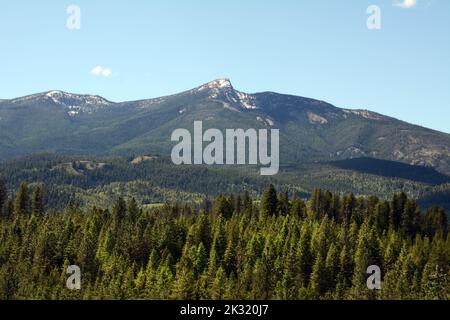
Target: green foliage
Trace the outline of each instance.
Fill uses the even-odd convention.
[[[277,214],[278,204],[277,193],[273,184],[270,184],[269,187],[263,195],[262,197],[261,204],[261,211],[262,215],[267,216],[269,216]]]
[[[31,204],[31,210],[32,214],[36,216],[40,216],[44,214],[44,197],[43,192],[40,186],[37,186],[33,191],[32,195]]]
[[[259,197],[268,183],[267,177],[260,177],[258,167],[239,167],[174,166],[169,158],[153,156],[137,157],[140,161],[136,162],[134,157],[82,157],[42,154],[22,158],[7,162],[0,162],[0,171],[9,191],[16,190],[24,180],[31,189],[37,185],[43,188],[46,194],[44,203],[47,208],[62,210],[69,205],[89,208],[94,206],[111,209],[112,205],[119,196],[128,201],[133,198],[147,207],[159,206],[167,202],[173,203],[177,202],[189,204],[208,203],[205,194],[216,196],[221,193],[237,194],[247,191],[250,195]],[[286,210],[285,194],[305,199],[318,187],[338,194],[353,193],[356,197],[362,195],[373,195],[383,200],[389,200],[390,195],[404,191],[411,198],[417,199],[422,208],[437,206],[450,210],[450,184],[436,186],[417,181],[387,177],[336,168],[333,164],[315,163],[304,163],[300,165],[293,165],[282,167],[280,173],[269,179],[280,192],[277,199],[280,203],[277,209],[283,215]],[[236,196],[232,204],[239,213],[244,207],[244,196],[239,200]],[[330,205],[338,209],[337,198],[333,198]]]
[[[29,214],[29,205],[30,207],[29,199],[28,188],[27,184],[23,182],[24,183],[21,183],[18,190],[16,194],[15,203],[15,214],[18,215],[25,215]]]
[[[395,195],[390,203],[374,197],[358,198],[348,194],[344,197],[318,189],[306,205],[298,198],[288,199],[270,186],[260,207],[248,194],[242,196],[218,197],[214,206],[216,214],[206,214],[201,208],[173,204],[142,210],[134,200],[117,199],[112,211],[106,208],[82,209],[68,206],[63,212],[53,211],[41,212],[40,199],[45,196],[35,187],[31,201],[32,214],[25,214],[28,202],[26,185],[22,185],[16,195],[15,204],[9,198],[5,203],[13,203],[12,211],[20,214],[0,216],[0,299],[294,299],[450,299],[448,222],[445,213],[439,209],[430,209],[424,215],[413,201],[402,195]],[[82,273],[82,291],[71,291],[65,288],[67,265],[79,265]],[[371,265],[379,265],[383,273],[382,290],[370,291],[366,285],[366,268]]]
[[[5,211],[5,206],[7,201],[7,197],[8,197],[6,185],[2,178],[0,176],[0,217],[2,217],[6,210]]]

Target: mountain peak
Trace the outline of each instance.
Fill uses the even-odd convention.
[[[111,102],[99,96],[89,95],[81,95],[69,93],[58,90],[54,90],[45,93],[45,96],[53,100],[54,103],[68,107],[69,106],[75,106],[88,105],[101,107],[104,106],[108,106],[112,104]]]
[[[210,88],[219,88],[217,89],[224,88],[233,88],[230,79],[224,78],[222,79],[217,79],[212,81],[207,84]]]
[[[226,108],[234,107],[234,110],[249,109],[258,109],[254,102],[254,96],[235,90],[229,79],[225,78],[222,79],[217,79],[207,83],[193,90],[193,92],[200,92],[204,91],[208,92],[208,97],[215,100],[217,99],[223,101]]]
[[[233,87],[230,80],[225,78],[221,79],[217,79],[209,82],[197,88],[197,91],[201,91],[207,89],[211,89],[215,91],[228,90],[233,90]]]

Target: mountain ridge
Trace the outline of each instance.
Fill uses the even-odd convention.
[[[91,94],[71,93],[66,91],[55,89],[27,95],[9,99],[0,99],[0,103],[13,102],[11,103],[30,99],[34,97],[39,97],[48,96],[49,94],[56,93],[73,96],[79,98],[96,98],[104,101],[113,106],[125,105],[130,103],[149,102],[158,101],[175,96],[194,92],[195,90],[200,91],[205,88],[214,89],[229,88],[234,91],[250,96],[263,95],[277,95],[287,97],[297,98],[325,104],[348,113],[359,114],[363,114],[368,118],[372,115],[379,118],[387,118],[399,121],[428,130],[444,134],[450,135],[449,133],[417,124],[405,121],[395,117],[379,113],[366,108],[357,107],[353,108],[345,107],[347,108],[341,108],[329,103],[324,100],[290,94],[274,92],[275,91],[265,91],[250,93],[243,92],[235,89],[230,79],[228,78],[219,78],[198,86],[192,89],[186,90],[179,93],[150,98],[139,99],[120,101],[112,101],[100,95]],[[228,84],[221,87],[220,82]],[[218,84],[218,86],[213,86],[214,84]]]
[[[214,80],[178,94],[148,99],[120,102],[113,102],[97,95],[83,95],[54,90],[13,99],[0,101],[0,160],[38,152],[49,152],[75,154],[117,154],[121,155],[154,153],[169,154],[171,149],[170,134],[177,128],[191,128],[194,120],[203,120],[205,128],[279,128],[281,133],[281,162],[286,164],[304,161],[330,161],[361,157],[370,157],[401,162],[409,164],[433,167],[446,174],[450,174],[450,134],[412,124],[365,109],[343,109],[321,100],[277,93],[269,91],[249,94],[236,90],[228,78]]]

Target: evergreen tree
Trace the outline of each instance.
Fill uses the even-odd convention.
[[[333,243],[329,249],[326,258],[325,262],[326,276],[327,274],[326,281],[326,287],[330,292],[334,292],[335,289],[337,284],[339,268],[339,257],[338,252],[336,247]]]
[[[261,200],[261,214],[264,216],[268,216],[277,215],[278,203],[277,193],[273,185],[274,184],[270,184],[268,188],[264,193]]]
[[[269,298],[269,287],[268,274],[269,270],[267,268],[264,257],[258,260],[257,261],[253,270],[252,283],[250,298],[254,300],[265,300]]]
[[[404,211],[407,200],[407,196],[403,191],[402,193],[394,195],[393,199],[391,203],[390,224],[395,230],[398,230],[400,226],[401,222],[402,215]]]
[[[208,261],[207,253],[203,243],[200,243],[197,250],[195,259],[193,265],[194,272],[194,276],[198,277],[199,276],[205,271],[207,267]]]
[[[283,192],[279,194],[277,203],[278,205],[278,210],[277,210],[280,214],[284,216],[288,214],[290,211],[290,206],[288,194],[287,192]]]
[[[137,204],[136,199],[133,197],[129,202],[127,208],[128,206],[128,214],[129,218],[132,222],[136,222],[137,218],[139,214],[139,208]]]
[[[433,237],[440,229],[446,235],[448,231],[448,217],[446,212],[442,208],[438,208],[434,207],[435,208],[430,208],[426,211],[424,221],[424,232],[426,236]]]
[[[302,219],[306,218],[306,206],[304,202],[300,199],[296,197],[295,197],[293,201],[292,200],[291,211],[291,215],[299,218]]]
[[[312,271],[310,281],[310,289],[315,298],[317,299],[326,291],[327,287],[326,279],[327,277],[324,259],[320,252],[319,252],[315,259],[314,266],[313,264]]]
[[[28,215],[29,213],[29,200],[28,187],[26,183],[21,183],[19,188],[16,194],[15,203],[14,210],[15,208],[15,214],[18,215]]]
[[[174,286],[171,293],[173,298],[179,300],[195,300],[195,282],[194,275],[192,271],[188,269],[183,269],[177,272],[175,280],[173,286]]]
[[[216,274],[211,287],[211,298],[214,300],[223,300],[225,299],[224,294],[225,296],[226,289],[225,285],[227,282],[227,280],[225,272],[223,268],[219,268]]]
[[[127,211],[127,207],[125,202],[123,198],[122,197],[118,197],[114,205],[112,213],[113,213],[113,218],[114,218],[116,222],[118,222],[124,219],[126,215]]]
[[[38,186],[34,188],[32,195],[31,206],[31,210],[33,215],[38,217],[43,215],[44,213],[44,196],[41,187]]]
[[[343,221],[348,224],[353,216],[354,211],[356,206],[356,200],[355,196],[351,192],[351,194],[344,196],[341,206],[341,212],[340,216],[341,216]]]
[[[407,200],[401,217],[400,226],[400,230],[404,235],[412,237],[415,233],[416,232],[415,223],[415,219],[417,210],[418,210],[416,201],[411,200]]]
[[[0,177],[0,218],[3,217],[6,210],[5,207],[8,199],[8,195],[6,185],[2,179]]]
[[[4,206],[3,207],[3,216],[6,217],[11,217],[14,213],[14,201],[12,199],[8,198]]]
[[[449,275],[445,273],[436,265],[431,262],[426,264],[424,269],[421,283],[422,291],[424,299],[431,300],[448,300],[450,296],[450,282]]]
[[[299,278],[303,287],[307,287],[308,284],[312,266],[314,261],[311,251],[311,232],[308,226],[306,224],[301,231],[301,235],[297,253],[297,259],[299,266]]]
[[[227,198],[222,195],[219,195],[216,200],[215,203],[214,208],[214,212],[216,216],[221,216],[226,219],[232,218],[231,217],[233,213],[233,208],[230,202]]]
[[[340,202],[338,196],[326,191],[316,194],[318,203],[308,202],[308,207],[301,201],[278,198],[276,211],[262,219],[254,214],[253,202],[249,196],[242,199],[242,211],[240,215],[236,205],[227,220],[223,215],[208,215],[196,205],[179,204],[143,209],[132,200],[126,204],[118,198],[110,215],[107,209],[70,207],[41,218],[35,187],[28,212],[34,212],[29,216],[24,214],[24,187],[16,192],[17,211],[13,199],[7,199],[3,216],[14,217],[0,220],[0,299],[255,299],[449,299],[449,253],[450,241],[446,211],[436,208],[428,209],[422,220],[421,212],[415,201],[405,200],[397,231],[394,223],[389,223],[392,213],[402,206],[401,196],[397,195],[395,210],[391,210],[391,205],[374,197],[356,199],[350,195]],[[66,267],[77,263],[82,269],[82,290],[78,292],[64,289]],[[368,290],[367,285],[367,268],[370,264],[381,267],[383,279],[381,290]],[[290,203],[290,214],[284,215],[283,203]],[[233,197],[224,197],[229,202]]]

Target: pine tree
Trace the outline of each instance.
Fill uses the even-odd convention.
[[[211,227],[210,223],[209,216],[205,215],[206,214],[201,214],[196,225],[194,239],[195,243],[202,243],[206,250],[207,251],[209,251],[212,242]]]
[[[174,275],[171,269],[169,264],[163,262],[159,268],[156,278],[156,282],[154,288],[154,293],[155,299],[164,300],[169,300],[172,296],[172,292],[171,288],[173,287]]]
[[[238,195],[235,202],[235,210],[237,214],[240,214],[242,211],[242,205],[243,207],[242,199],[240,194],[238,194]]]
[[[221,216],[226,219],[230,219],[233,213],[233,208],[230,202],[227,198],[222,195],[219,195],[216,200],[214,206],[214,212],[216,216]]]
[[[321,189],[317,188],[313,190],[313,192],[309,201],[309,206],[311,214],[313,219],[319,219],[321,214],[322,199],[322,193]]]
[[[3,216],[5,217],[9,217],[13,216],[14,212],[14,203],[13,199],[8,198],[3,208]]]
[[[21,183],[19,188],[16,194],[15,203],[15,207],[14,205],[16,215],[28,215],[29,213],[29,202],[28,187],[26,183]]]
[[[38,187],[35,187],[32,194],[31,207],[31,211],[34,216],[38,217],[43,215],[45,210],[44,209],[44,196],[41,187],[37,186]]]
[[[302,219],[306,218],[306,206],[304,202],[300,199],[296,197],[295,197],[293,201],[292,200],[291,211],[291,215],[298,218]]]
[[[344,287],[346,287],[350,285],[351,277],[352,279],[353,269],[353,264],[350,252],[349,246],[345,245],[344,245],[340,253],[339,258],[339,279]]]
[[[113,218],[114,218],[116,222],[118,222],[124,219],[126,215],[127,211],[127,207],[125,202],[123,198],[122,197],[118,197],[114,205],[113,210]]]
[[[448,232],[448,217],[446,213],[442,208],[438,208],[434,207],[435,208],[430,208],[426,210],[424,221],[424,227],[423,227],[425,235],[432,237],[440,230],[445,234]]]
[[[195,300],[195,281],[193,272],[191,270],[183,268],[177,272],[174,284],[173,283],[172,296],[173,298],[179,300]]]
[[[269,288],[268,273],[269,271],[265,262],[264,256],[262,259],[258,259],[253,270],[252,281],[251,291],[250,295],[251,299],[256,300],[267,300],[269,297]]]
[[[210,295],[213,300],[223,300],[226,298],[224,297],[226,290],[226,286],[227,280],[225,272],[223,268],[219,268],[216,274],[211,287],[210,291],[211,291]]]
[[[337,194],[333,194],[331,200],[330,215],[331,213],[330,218],[334,219],[335,221],[339,222],[341,217],[340,218],[339,210],[341,205],[340,201],[340,196]]]
[[[308,286],[311,270],[313,263],[313,257],[311,251],[311,233],[310,228],[305,224],[301,231],[301,234],[297,252],[297,259],[299,266],[299,271],[300,285],[304,287]]]
[[[326,279],[327,283],[326,286],[329,291],[332,292],[335,290],[337,283],[338,274],[339,270],[339,258],[337,249],[335,245],[331,244],[326,257],[325,264],[327,278]]]
[[[288,194],[287,192],[283,192],[279,194],[278,199],[278,211],[280,214],[285,216],[286,215],[290,212],[290,206]]]
[[[243,206],[243,210],[252,211],[253,202],[248,191],[249,190],[245,190],[242,202]]]
[[[126,204],[117,200],[112,214],[101,208],[86,209],[69,207],[63,211],[40,218],[35,212],[41,212],[37,188],[33,189],[29,211],[35,213],[29,216],[23,215],[24,191],[22,187],[22,195],[16,194],[17,205],[20,215],[15,216],[14,199],[9,198],[4,206],[3,217],[11,215],[13,219],[0,219],[0,298],[17,299],[355,299],[449,299],[450,282],[448,219],[443,209],[430,208],[422,220],[417,203],[406,199],[398,230],[389,222],[390,214],[402,206],[401,196],[397,195],[395,210],[386,202],[380,202],[374,197],[355,199],[353,206],[350,195],[345,201],[338,201],[339,197],[323,190],[318,197],[317,216],[311,213],[312,200],[306,209],[302,200],[292,199],[289,215],[283,216],[283,203],[290,203],[282,194],[277,200],[278,205],[276,212],[260,219],[249,197],[242,202],[242,214],[237,214],[237,205],[227,220],[223,215],[208,215],[196,206],[181,204],[177,206],[169,205],[144,211],[131,200]],[[82,269],[82,292],[74,292],[64,289],[65,270],[69,264],[78,264]],[[367,285],[367,268],[370,264],[381,267],[383,280],[381,290],[368,290]]]
[[[418,208],[418,207],[416,202],[412,200],[407,200],[401,218],[400,227],[400,231],[405,235],[411,237],[415,234],[416,230],[415,222],[417,214]]]
[[[359,242],[355,257],[355,265],[354,274],[352,280],[352,290],[351,297],[354,299],[365,299],[369,298],[369,291],[366,284],[367,278],[367,274],[366,272],[369,265],[370,267],[369,245],[366,238],[364,236]]]
[[[340,214],[342,221],[348,224],[349,224],[353,216],[356,205],[356,199],[353,193],[350,194],[345,196],[344,195],[341,206],[341,214]]]
[[[403,191],[402,193],[394,195],[391,205],[390,225],[396,230],[400,229],[401,220],[407,200],[407,196]]]
[[[277,213],[278,206],[278,202],[277,193],[273,184],[270,184],[268,188],[264,193],[261,200],[261,213],[264,217],[276,215]]]
[[[237,262],[236,259],[236,246],[235,241],[232,240],[234,239],[230,239],[227,244],[227,246],[224,254],[223,263],[224,268],[227,275],[231,273],[236,273]]]
[[[323,257],[319,251],[316,257],[312,270],[309,287],[312,293],[317,300],[326,290],[326,277],[327,277],[326,273],[325,262]]]
[[[378,230],[386,230],[389,228],[390,218],[390,210],[391,210],[388,202],[387,201],[383,201],[383,202],[378,203],[375,210],[376,222]]]
[[[297,298],[297,294],[299,289],[298,268],[298,264],[296,260],[296,254],[293,244],[288,251],[286,255],[286,259],[281,280],[277,282],[276,293],[276,298],[283,300],[292,300]]]
[[[2,179],[0,177],[0,218],[2,218],[3,217],[6,210],[5,207],[8,199],[8,195],[6,185]]]
[[[222,266],[223,259],[227,244],[224,226],[224,220],[219,217],[216,223],[215,231],[212,246],[210,252],[210,256],[208,266],[208,271],[210,275],[215,274],[218,268]]]
[[[136,220],[139,214],[139,208],[137,204],[136,199],[133,197],[129,202],[127,208],[128,206],[128,215],[129,219],[133,222],[136,222]]]
[[[450,282],[449,275],[445,273],[436,265],[431,262],[428,262],[425,267],[423,273],[421,284],[423,297],[428,300],[448,300],[450,297]]]
[[[194,276],[198,277],[199,276],[206,270],[208,263],[208,259],[206,250],[203,244],[204,243],[200,243],[197,249],[196,256],[194,262],[193,261]]]

